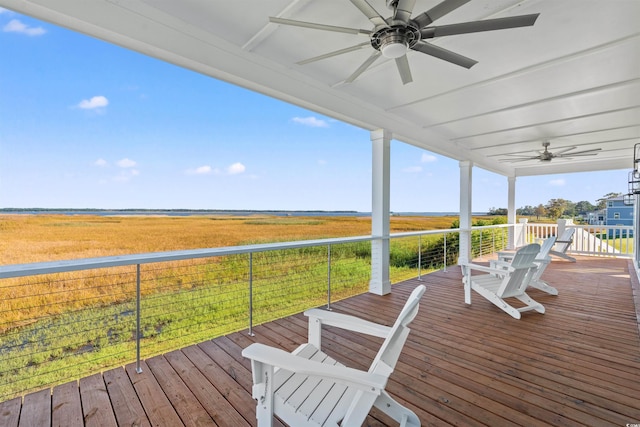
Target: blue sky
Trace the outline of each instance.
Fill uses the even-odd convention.
[[[0,8],[0,207],[89,208],[161,208],[287,210],[371,210],[371,142],[367,131],[315,113],[16,13]],[[457,162],[393,140],[391,151],[391,211],[404,212],[459,211],[459,168]],[[545,204],[552,198],[594,202],[608,192],[626,192],[627,170],[518,178],[516,206]],[[507,178],[474,167],[473,210],[479,212],[507,205]]]

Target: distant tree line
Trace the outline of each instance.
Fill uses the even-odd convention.
[[[591,212],[597,211],[605,208],[607,200],[614,197],[619,197],[623,193],[612,193],[605,194],[602,198],[597,199],[595,204],[585,201],[574,202],[561,198],[549,200],[545,205],[541,204],[534,206],[527,205],[516,210],[516,215],[523,216],[536,217],[537,220],[541,217],[546,217],[556,219],[563,217],[570,217],[583,216]],[[509,209],[505,208],[495,208],[491,207],[488,214],[502,216],[507,215]]]

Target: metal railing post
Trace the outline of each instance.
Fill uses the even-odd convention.
[[[447,269],[447,241],[446,239],[447,235],[448,234],[444,233],[444,246],[443,244],[444,250],[444,270],[446,273]]]
[[[421,235],[417,237],[419,237],[418,257],[418,280],[422,280],[421,275]]]
[[[327,265],[327,310],[331,311],[331,247],[330,243],[327,247],[327,258],[328,256]]]
[[[494,228],[492,228],[492,252],[490,253],[495,253],[496,251],[496,246],[495,239],[496,229]]]
[[[253,329],[253,274],[252,265],[253,253],[249,251],[249,332],[249,336],[255,336]]]
[[[136,373],[142,373],[140,352],[141,353],[141,308],[141,269],[140,264],[136,264]]]

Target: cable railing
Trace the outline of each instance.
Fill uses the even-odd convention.
[[[139,370],[141,360],[239,330],[252,334],[255,325],[291,315],[312,307],[324,306],[330,309],[332,302],[368,291],[371,275],[371,242],[379,238],[372,236],[355,237],[140,254],[5,266],[0,269],[0,401],[28,392],[73,380],[104,370],[136,361]],[[395,283],[455,264],[458,256],[459,229],[394,234],[389,238],[390,252],[389,269],[391,282]],[[496,231],[473,231],[480,234],[477,252],[486,252]]]
[[[0,401],[28,392],[74,380],[104,370],[134,362],[141,360],[236,331],[245,330],[252,335],[254,326],[319,306],[330,309],[333,302],[368,291],[372,268],[371,242],[381,238],[373,236],[352,237],[141,254],[30,264],[0,266]],[[392,283],[423,276],[434,270],[446,269],[458,263],[461,232],[470,233],[471,258],[490,256],[507,247],[509,239],[526,228],[519,224],[475,227],[471,230],[448,229],[391,234],[390,239],[389,275]],[[527,228],[527,239],[542,238],[557,231],[553,226]],[[608,245],[630,237],[626,229],[615,228]],[[601,227],[596,230],[585,228],[585,233],[596,234],[602,239],[609,234]],[[625,248],[615,255],[625,254],[633,245],[627,242]]]

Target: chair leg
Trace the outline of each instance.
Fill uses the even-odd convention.
[[[521,317],[521,312],[510,305],[506,304],[504,307],[500,305],[493,303],[515,319],[520,319]]]
[[[466,304],[471,304],[471,282],[470,271],[463,266],[462,269],[463,276],[462,280],[464,289],[464,299]]]
[[[570,256],[563,252],[555,251],[551,250],[553,251],[550,251],[550,254],[567,260],[571,262],[576,262],[576,260],[575,258]]]
[[[401,405],[389,395],[386,391],[382,391],[381,395],[377,397],[374,406],[391,417],[400,424],[401,427],[420,427],[421,423],[419,419],[415,413],[407,408]]]
[[[549,285],[545,282],[541,280],[536,280],[530,282],[529,286],[536,288],[545,292],[551,295],[558,295],[558,290],[555,288]]]
[[[341,426],[348,427],[358,427],[362,425],[372,406],[374,405],[377,398],[373,393],[366,393],[361,390],[358,390],[341,423]]]
[[[273,424],[274,409],[273,394],[273,378],[274,370],[273,366],[266,365],[252,360],[252,369],[253,375],[261,381],[259,382],[256,381],[253,387],[253,398],[257,400],[256,413],[257,425],[260,427],[271,427]]]
[[[541,304],[537,302],[530,297],[525,293],[520,296],[515,297],[526,305],[526,307],[519,309],[520,312],[534,310],[539,313],[544,314],[545,312],[545,307]]]
[[[520,311],[516,309],[510,305],[503,299],[499,297],[493,292],[486,289],[481,286],[473,286],[473,289],[497,307],[516,319],[520,319],[521,317]]]

